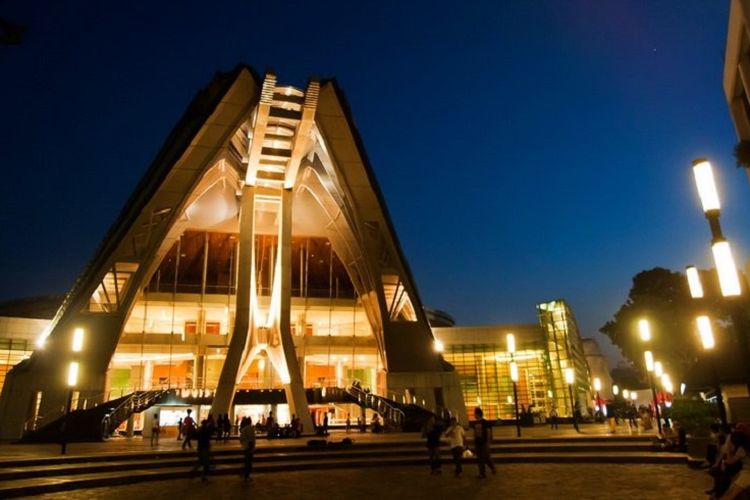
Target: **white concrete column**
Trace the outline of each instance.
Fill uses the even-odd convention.
[[[236,300],[236,315],[234,329],[212,404],[211,412],[215,415],[229,413],[235,393],[237,376],[247,344],[251,320],[250,316],[251,286],[254,263],[254,214],[255,190],[253,186],[245,185],[242,194],[240,220],[238,269],[238,276]]]
[[[277,258],[281,259],[280,265],[281,273],[280,308],[278,321],[283,355],[289,376],[289,381],[285,385],[285,391],[290,413],[295,414],[301,421],[306,432],[310,432],[313,428],[300,369],[291,332],[291,266],[292,204],[293,192],[290,188],[282,190],[280,226],[279,236],[280,240],[280,254]]]

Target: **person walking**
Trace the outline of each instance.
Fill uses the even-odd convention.
[[[581,418],[581,413],[580,406],[579,402],[575,402],[574,406],[573,415],[573,426],[575,430],[577,433],[581,433],[579,426],[579,422]]]
[[[434,416],[430,415],[422,431],[422,437],[426,438],[426,443],[428,450],[428,454],[431,474],[435,475],[441,473],[440,446],[440,438],[443,433]]]
[[[155,412],[153,416],[150,443],[151,447],[158,446],[159,440],[160,431],[159,418],[159,413]]]
[[[193,470],[201,469],[201,477],[202,481],[206,481],[210,470],[211,450],[211,440],[214,430],[208,420],[203,420],[199,428],[196,433],[198,458],[198,462]]]
[[[347,434],[349,434],[350,430],[351,424],[350,414],[348,412],[345,424],[345,429]]]
[[[182,437],[182,429],[183,421],[182,417],[180,418],[179,419],[177,425],[177,430],[178,434],[177,437],[177,441],[181,441]]]
[[[464,430],[458,423],[456,417],[451,417],[449,426],[445,433],[445,437],[449,438],[449,445],[455,467],[454,473],[455,477],[460,477],[462,473],[462,460],[464,451],[466,448],[466,438]]]
[[[196,428],[195,422],[191,416],[192,409],[188,409],[186,417],[183,419],[181,431],[184,438],[182,445],[183,450],[187,447],[192,449],[192,445],[191,441]]]
[[[326,411],[324,415],[323,423],[322,428],[322,435],[324,436],[328,436],[329,434],[329,421],[328,412]]]
[[[256,443],[255,427],[251,424],[253,423],[249,416],[247,419],[243,419],[239,435],[239,440],[243,451],[244,465],[244,480],[249,482],[252,469],[252,465]]]
[[[558,428],[558,414],[557,410],[555,406],[552,406],[549,416],[550,426],[551,430],[557,430]]]
[[[486,477],[485,468],[489,467],[490,471],[494,474],[497,472],[490,456],[490,446],[492,439],[492,432],[490,423],[483,418],[483,411],[480,407],[476,407],[474,411],[475,422],[473,425],[475,452],[479,469],[479,474],[478,478],[483,479]]]

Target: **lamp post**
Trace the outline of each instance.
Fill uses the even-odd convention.
[[[513,384],[513,394],[515,406],[515,413],[516,429],[517,437],[521,437],[521,430],[519,414],[519,409],[517,389],[518,373],[518,367],[516,362],[512,361],[510,364],[510,371],[511,377]]]
[[[575,376],[573,368],[566,368],[564,372],[566,384],[568,385],[568,390],[571,403],[571,408],[573,423],[574,427],[577,432],[580,432],[578,424],[572,387],[575,381]]]
[[[593,389],[594,387],[596,401],[595,408],[598,412],[604,415],[604,410],[603,412],[602,407],[600,393],[602,386],[601,379],[596,376],[593,380]]]
[[[653,354],[647,350],[644,354],[650,385],[652,392],[658,430],[661,435],[662,430],[660,413],[654,381],[652,373],[655,371],[659,372],[657,376],[661,376],[662,367],[660,362],[654,362]],[[646,319],[639,319],[638,324],[639,338],[646,343],[650,342],[652,336],[651,331],[650,322]]]
[[[723,235],[720,223],[720,217],[721,205],[711,163],[704,158],[699,158],[693,161],[692,166],[695,181],[702,207],[710,228],[712,253],[722,296],[729,307],[735,335],[741,350],[745,357],[750,357],[750,345],[747,338],[748,326],[748,318],[741,299],[742,293],[742,285],[732,253],[730,244]],[[743,363],[746,371],[746,382],[748,390],[750,396],[750,363]]]
[[[660,435],[662,433],[661,418],[658,403],[653,374],[655,370],[655,364],[652,352],[647,350],[644,354],[646,369],[648,373],[649,382],[652,394],[656,417],[658,430]],[[658,364],[661,366],[661,363]]]
[[[521,432],[518,397],[517,384],[519,377],[519,373],[518,366],[514,359],[515,352],[516,348],[515,343],[515,336],[510,332],[506,337],[507,350],[511,357],[510,368],[510,375],[513,387],[513,395],[515,411],[515,420],[517,437],[521,437]]]
[[[701,340],[701,345],[705,351],[713,351],[715,345],[715,341],[710,318],[706,315],[701,315],[696,318],[696,324]],[[722,424],[727,424],[727,416],[726,409],[723,398],[722,390],[716,365],[716,356],[715,352],[709,352],[710,363],[714,381],[714,391],[716,394],[719,416]]]

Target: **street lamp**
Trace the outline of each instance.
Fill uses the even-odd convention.
[[[701,281],[699,273],[695,266],[686,266],[686,273],[691,297],[695,299],[704,297],[704,292]]]
[[[573,391],[572,387],[575,381],[575,376],[574,372],[572,368],[565,368],[564,374],[566,383],[568,387],[569,394],[571,406],[571,412],[575,423],[575,404],[573,396]]]
[[[730,306],[730,313],[735,334],[741,350],[745,357],[750,357],[750,347],[748,343],[747,334],[749,327],[744,304],[737,299],[742,295],[742,286],[731,250],[730,244],[723,235],[720,223],[720,214],[721,206],[711,165],[706,159],[700,158],[693,161],[692,166],[696,184],[704,213],[709,223],[713,256],[722,295]],[[747,386],[750,394],[750,363],[745,363]]]
[[[510,355],[511,360],[510,363],[510,375],[513,386],[513,393],[515,412],[515,418],[517,437],[521,437],[519,409],[517,385],[519,378],[518,366],[514,359],[516,348],[515,338],[513,333],[508,333],[506,336],[506,342],[507,350]]]
[[[626,389],[624,389],[623,392],[623,397],[625,400],[629,399],[630,391]]]
[[[696,318],[696,324],[704,351],[713,351],[715,344],[715,339],[710,318],[706,315],[701,315]],[[727,423],[727,415],[724,403],[721,385],[716,364],[716,352],[711,352],[707,355],[710,359],[710,364],[714,380],[714,390],[716,394],[718,408],[720,419],[723,425]]]
[[[651,340],[651,332],[650,325],[649,321],[645,319],[641,319],[638,323],[639,334],[642,341],[647,342]]]
[[[612,386],[612,390],[613,396],[618,396],[620,391],[619,392],[619,388],[616,384]]]
[[[647,350],[644,353],[645,362],[652,394],[656,417],[659,434],[663,433],[662,432],[660,413],[654,381],[653,375],[656,368],[656,363],[654,360],[652,352]],[[661,363],[659,363],[659,367],[661,367]]]
[[[521,437],[521,431],[519,413],[519,409],[517,389],[517,384],[519,376],[518,367],[516,362],[512,361],[510,364],[510,374],[513,385],[513,394],[515,406],[515,415],[516,425],[517,437]]]
[[[638,395],[636,391],[631,391],[630,394],[630,398],[632,401],[636,401],[638,399]]]
[[[663,366],[663,364],[659,361],[655,361],[654,364],[654,373],[657,378],[661,378],[664,373]]]
[[[600,378],[596,377],[593,380],[593,386],[596,393],[596,397],[597,405],[600,405],[600,392],[602,387],[602,383]]]

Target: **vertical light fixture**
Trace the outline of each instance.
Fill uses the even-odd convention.
[[[709,350],[715,348],[715,340],[710,319],[707,315],[703,315],[696,318],[696,322],[700,336],[702,345],[705,350]]]
[[[649,372],[653,372],[655,367],[654,364],[654,360],[652,352],[648,350],[644,352],[644,356],[646,369]]]
[[[700,276],[698,269],[694,266],[687,266],[686,269],[686,274],[688,282],[690,293],[692,298],[704,298],[704,292]]]
[[[720,240],[712,243],[712,251],[717,272],[722,295],[726,297],[741,295],[741,287],[736,266],[731,250],[729,242],[725,240]]]
[[[72,352],[80,352],[82,351],[84,336],[84,330],[81,328],[75,328],[73,333],[72,346]]]
[[[642,341],[647,342],[651,340],[651,330],[649,321],[646,319],[639,319],[638,324],[639,334]]]
[[[693,172],[697,189],[704,213],[715,211],[719,211],[721,207],[714,177],[711,163],[702,158],[693,161]]]
[[[79,368],[79,363],[74,361],[69,364],[67,380],[67,385],[72,388],[76,386],[77,384]]]

